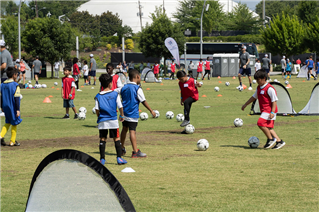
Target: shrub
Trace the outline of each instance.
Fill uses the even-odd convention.
[[[112,49],[112,45],[111,44],[107,44],[106,46],[107,50],[111,50]]]
[[[114,48],[117,48],[118,47],[116,43],[114,44]]]
[[[126,49],[132,50],[134,47],[134,43],[132,39],[126,39],[125,42]]]

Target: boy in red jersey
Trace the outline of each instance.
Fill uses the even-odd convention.
[[[205,62],[205,74],[204,74],[202,79],[203,81],[205,77],[208,73],[208,80],[210,80],[210,64],[209,57],[207,57],[207,60]]]
[[[63,105],[65,109],[66,107],[66,113],[63,119],[69,119],[69,107],[70,109],[71,107],[75,114],[74,119],[77,119],[78,117],[77,111],[74,105],[73,100],[75,97],[75,82],[73,78],[70,74],[71,74],[71,69],[70,67],[66,67],[62,70],[64,70],[64,75],[66,76],[62,78],[62,85],[61,94],[64,101],[63,100]]]
[[[112,63],[108,63],[106,66],[106,70],[109,75],[112,76],[112,86],[111,90],[114,91],[115,89],[118,93],[120,92],[116,89],[119,88],[119,91],[124,85],[122,83],[120,77],[119,79],[119,75],[113,74],[114,67]],[[103,91],[104,89],[101,85],[101,90],[99,91]]]
[[[203,63],[201,58],[199,64],[198,62],[197,70],[197,74],[196,78],[197,80],[200,73],[203,77],[202,71],[203,73]]]
[[[156,60],[153,70],[156,78],[158,81],[159,70],[160,66]]]
[[[241,109],[244,110],[246,107],[248,105],[257,99],[259,100],[259,104],[261,113],[260,119],[259,117],[257,124],[266,136],[267,137],[267,141],[264,148],[271,148],[276,141],[276,145],[271,149],[279,149],[285,145],[285,142],[280,139],[274,130],[274,121],[276,118],[276,114],[278,110],[277,107],[277,100],[278,100],[276,92],[273,86],[267,82],[268,74],[263,70],[258,70],[254,75],[254,79],[256,79],[259,86],[258,86],[256,91],[252,97],[243,105]]]
[[[189,116],[192,103],[197,101],[199,98],[198,90],[197,87],[201,87],[202,86],[202,82],[198,82],[194,79],[190,77],[188,77],[186,73],[183,71],[178,71],[177,73],[177,77],[179,80],[179,85],[181,92],[181,105],[184,105],[184,111],[185,119],[181,124],[180,126],[183,127],[189,124],[190,122],[190,118]],[[186,132],[184,131],[181,133],[183,134]]]
[[[172,72],[170,77],[168,77],[174,79],[175,70],[176,66],[174,62],[174,61],[173,59],[171,65],[170,63],[171,71]]]

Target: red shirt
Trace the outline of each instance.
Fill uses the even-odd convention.
[[[158,74],[159,72],[159,64],[155,64],[157,65],[154,65],[154,74]]]
[[[73,66],[73,75],[79,75],[80,73],[80,71],[78,65],[75,63]]]
[[[63,91],[63,99],[69,99],[69,95],[70,93],[71,95],[72,83],[73,81],[74,83],[74,78],[71,77],[73,76],[67,76],[69,77],[64,77],[62,78],[63,88],[62,87]],[[73,89],[72,96],[70,99],[72,99],[72,101],[75,97],[75,89]]]
[[[112,75],[112,88],[111,89],[112,91],[117,88],[117,83],[119,76],[118,75],[114,75],[113,77]],[[103,91],[104,89],[101,85],[101,90],[99,91]]]
[[[296,64],[300,65],[301,64],[301,60],[297,59],[299,60],[296,60]]]
[[[199,62],[197,72],[202,72],[203,70],[202,71],[203,62]]]
[[[171,69],[172,73],[175,73],[175,63],[171,63]]]
[[[262,112],[271,113],[272,109],[272,104],[271,99],[267,92],[270,87],[271,87],[276,91],[272,85],[268,83],[262,90],[259,85],[257,88],[257,92],[259,103],[261,114]],[[279,112],[278,111],[278,108],[276,106],[275,113]]]
[[[195,86],[194,79],[190,77],[188,81],[183,83],[179,81],[179,86],[181,91],[182,99],[183,103],[187,98],[192,97],[196,102],[199,98],[198,90]]]
[[[205,68],[206,70],[210,70],[210,61],[206,61]]]

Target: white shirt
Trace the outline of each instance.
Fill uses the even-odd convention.
[[[137,92],[137,97],[139,101],[139,102],[143,102],[146,101],[143,91],[140,87]],[[132,122],[138,122],[139,118],[132,118],[124,116],[125,121]],[[133,84],[138,85],[134,82],[128,82],[128,84]]]
[[[54,68],[57,69],[59,68],[60,63],[59,62],[55,62],[54,64]]]
[[[255,64],[256,71],[260,70],[261,68],[261,63],[257,62]]]
[[[267,92],[271,100],[271,102],[273,102],[278,101],[278,100],[275,89],[271,87],[269,87]],[[270,113],[263,112],[260,117],[266,120],[276,120],[276,115],[275,113],[273,119],[269,119],[269,117]],[[252,97],[254,97],[256,99],[258,98],[257,93],[257,89]],[[260,86],[260,89],[262,89],[269,83],[264,84],[266,85]]]
[[[88,71],[89,73],[88,66],[89,65],[85,64],[82,69],[83,70],[83,74],[84,76],[88,76]]]
[[[101,122],[98,125],[98,129],[117,129],[119,128],[119,124],[117,119],[115,120],[109,120]],[[119,94],[117,97],[116,103],[117,101],[117,107],[120,108],[118,109],[123,108],[120,98]],[[95,109],[98,110],[99,110],[99,105],[98,100],[95,100]],[[109,91],[102,91],[98,94],[104,94],[112,92],[111,90]]]

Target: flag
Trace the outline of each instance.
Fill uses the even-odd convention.
[[[168,49],[172,55],[176,60],[180,67],[180,61],[179,50],[178,46],[176,42],[173,38],[169,37],[165,39],[165,45]]]

